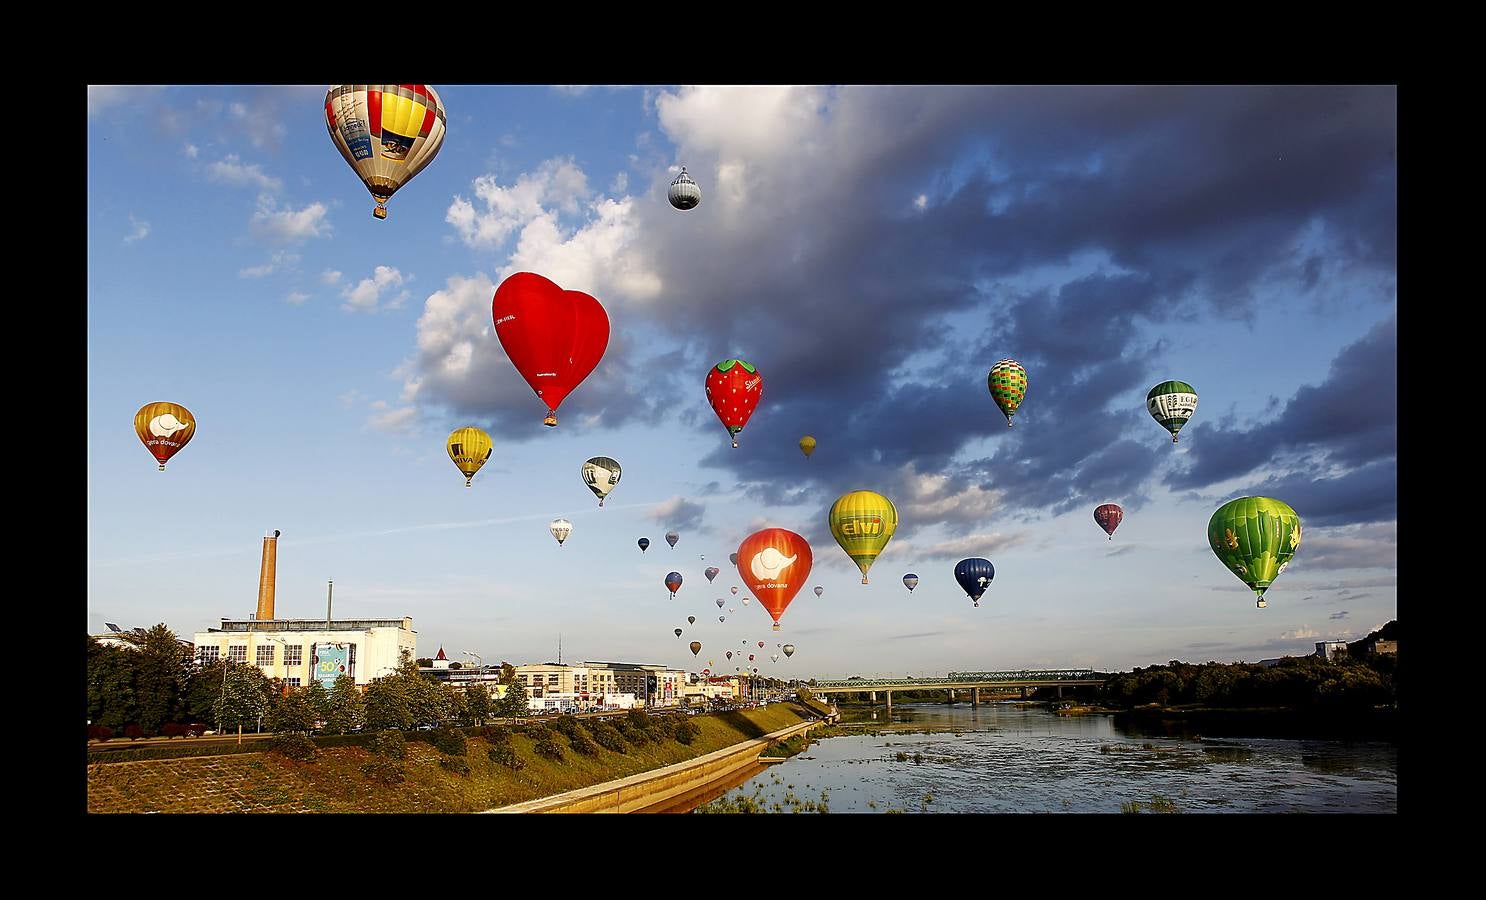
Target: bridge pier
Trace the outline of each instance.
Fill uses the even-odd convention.
[[[891,716],[892,706],[892,691],[886,691],[886,710],[890,717]]]
[[[1027,696],[1027,689],[1024,685],[1020,689],[1020,699],[1025,700]]]
[[[951,688],[948,691],[948,702],[952,705],[955,701],[956,697],[955,693],[955,689]]]
[[[979,706],[979,687],[972,688],[972,706]]]
[[[1063,687],[1060,683],[1057,688],[1057,696],[1062,699],[1063,693]]]
[[[870,692],[870,700],[871,704],[875,706],[877,699],[877,694],[875,690]]]

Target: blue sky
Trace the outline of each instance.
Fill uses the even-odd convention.
[[[1396,616],[1396,92],[1391,88],[1021,88],[437,87],[448,112],[449,134],[437,158],[390,201],[386,222],[325,134],[322,87],[92,87],[88,100],[88,626],[168,624],[183,635],[254,610],[261,534],[280,528],[278,615],[316,617],[334,578],[337,616],[413,616],[421,655],[468,650],[518,663],[566,657],[691,663],[685,641],[704,641],[703,662],[747,641],[795,642],[798,654],[765,670],[790,677],[1067,665],[1126,668],[1174,659],[1259,659],[1362,634]],[[599,298],[614,325],[606,359],[563,405],[556,430],[493,336],[489,300],[501,278],[526,269]],[[1205,546],[1205,522],[1222,501],[1254,492],[1285,498],[1303,517],[1306,542],[1262,609]],[[823,598],[802,590],[774,635],[766,612],[727,593],[739,580],[726,559],[743,537],[767,523],[808,537]],[[829,503],[849,489],[877,489],[898,504],[901,528],[864,585],[824,525]],[[728,356],[752,361],[765,376],[763,403],[733,449],[702,394],[707,368]],[[199,433],[161,475],[131,429],[134,410],[155,399],[184,403],[199,420]],[[1175,447],[1144,411],[1145,390],[1171,377],[1199,391],[1199,411]],[[1029,368],[1029,394],[1010,431],[985,390],[988,367],[1009,355]],[[443,450],[448,431],[471,423],[491,432],[496,449],[469,491]],[[991,558],[998,576],[977,610],[953,582],[953,564],[965,555]],[[582,461],[597,454],[619,459],[625,475],[601,511],[578,476]],[[683,163],[702,186],[703,204],[684,214],[667,206],[664,189]],[[1128,510],[1112,543],[1091,519],[1103,501]],[[561,549],[546,530],[557,515],[575,524]],[[687,579],[673,602],[661,582],[673,568]],[[807,431],[820,445],[808,462],[794,444]],[[922,580],[911,596],[898,579],[911,570]]]

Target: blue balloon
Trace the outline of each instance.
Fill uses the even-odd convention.
[[[642,551],[642,553],[647,550],[651,543],[649,539],[642,537],[637,542],[639,547]]]
[[[978,602],[989,586],[994,577],[995,571],[991,562],[983,558],[968,558],[960,561],[956,566],[954,572],[956,580],[978,607]]]
[[[916,574],[910,573],[903,576],[902,580],[906,587],[912,592],[919,582],[919,578]]]
[[[673,571],[668,574],[665,579],[665,585],[670,590],[672,599],[674,599],[675,593],[682,584],[683,580],[682,575],[678,572]]]

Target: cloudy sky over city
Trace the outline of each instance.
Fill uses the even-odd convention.
[[[449,126],[438,158],[389,201],[386,221],[326,134],[324,87],[95,87],[88,90],[88,627],[169,625],[184,636],[254,611],[262,534],[279,528],[277,615],[323,617],[327,581],[334,578],[336,618],[412,617],[420,652],[527,663],[563,658],[701,665],[746,641],[795,642],[798,653],[763,670],[789,678],[1241,659],[1308,652],[1319,639],[1357,639],[1396,615],[1396,91],[1390,87],[496,87],[438,84]],[[557,429],[494,337],[490,301],[498,283],[525,270],[598,298],[613,324],[604,361],[562,405]],[[1255,493],[1287,501],[1304,521],[1304,543],[1263,608],[1207,547],[1206,522],[1222,502]],[[763,526],[788,527],[810,541],[816,567],[776,633],[726,557]],[[901,525],[865,584],[825,524],[835,497],[865,488],[893,499]],[[765,378],[762,402],[734,448],[703,394],[708,368],[727,357],[749,360]],[[158,399],[184,404],[197,418],[198,434],[161,474],[131,427],[136,409]],[[1146,391],[1171,378],[1194,385],[1200,406],[1176,445],[1145,410]],[[444,450],[449,431],[469,424],[492,434],[494,453],[469,489]],[[1027,367],[1028,394],[1010,430],[986,389],[988,368],[1009,356]],[[601,510],[578,474],[584,459],[613,456],[624,474]],[[992,560],[996,579],[976,609],[951,575],[961,557]],[[696,210],[673,210],[665,190],[684,164],[704,192]],[[1102,502],[1121,503],[1126,518],[1110,542],[1091,515]],[[561,548],[546,528],[559,515],[574,525]],[[674,569],[686,579],[673,601],[662,581]],[[819,442],[808,461],[796,444],[807,433]]]

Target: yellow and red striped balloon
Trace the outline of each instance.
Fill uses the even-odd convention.
[[[376,200],[375,217],[385,220],[387,200],[432,161],[442,145],[446,130],[446,111],[437,93],[431,86],[418,84],[355,85],[332,85],[326,95],[325,108],[327,127],[334,144]]]

